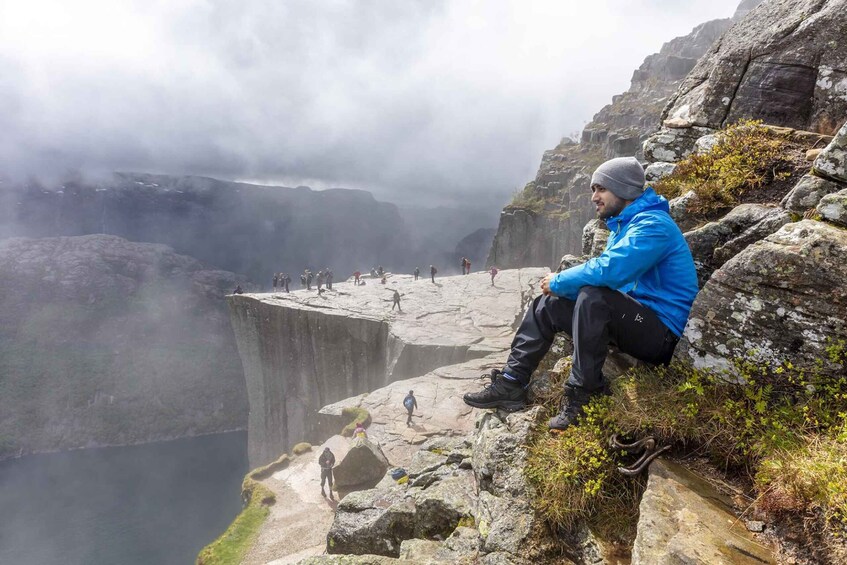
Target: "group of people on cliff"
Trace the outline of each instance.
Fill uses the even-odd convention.
[[[300,276],[301,287],[311,291],[314,283],[319,294],[323,294],[325,285],[327,290],[332,290],[334,275],[331,269],[327,268],[315,274],[309,269],[305,269]],[[292,279],[289,274],[281,272],[272,274],[272,288],[273,292],[279,291],[289,293]],[[382,284],[386,284],[388,274],[380,264],[379,266],[371,268],[370,273],[371,278],[379,279]],[[354,287],[366,284],[362,272],[357,270],[352,274]],[[462,275],[470,274],[471,263],[469,259],[462,257],[461,262]],[[431,282],[435,284],[435,276],[438,270],[434,265],[430,265],[430,272]],[[499,271],[495,266],[488,271],[491,277],[491,284],[494,285],[494,278]],[[420,277],[420,267],[414,267],[413,277],[416,282]],[[395,296],[392,311],[396,305],[399,309],[399,298]],[[243,292],[239,286],[235,294],[239,294]]]

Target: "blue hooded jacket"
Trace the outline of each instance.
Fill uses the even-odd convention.
[[[662,322],[677,336],[681,336],[698,290],[696,271],[690,250],[681,232],[669,214],[668,201],[649,187],[618,215],[605,220],[611,232],[605,249],[602,254],[584,263],[556,274],[550,281],[550,290],[555,295],[575,300],[582,286],[601,286],[624,292],[655,312]]]

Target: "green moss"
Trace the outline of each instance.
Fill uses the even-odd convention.
[[[242,500],[246,500],[247,504],[226,531],[217,539],[202,550],[196,561],[197,565],[239,565],[259,534],[260,529],[270,513],[269,506],[275,503],[275,496],[269,489],[251,478],[252,473],[245,478],[242,487]]]
[[[274,473],[287,467],[290,462],[290,458],[288,454],[284,454],[276,460],[266,465],[253,470],[248,475],[249,478],[256,480],[262,480],[270,476]]]
[[[739,196],[749,190],[759,188],[772,181],[789,177],[793,168],[790,153],[791,145],[786,137],[773,130],[762,125],[760,121],[742,120],[721,131],[716,144],[708,152],[693,155],[679,162],[673,173],[653,184],[655,190],[670,199],[692,190],[698,195],[696,208],[689,212],[707,214],[712,211],[735,205]]]
[[[538,214],[544,211],[545,203],[545,198],[537,190],[534,183],[528,183],[522,191],[517,191],[513,194],[512,201],[505,207],[508,209],[523,209]]]
[[[346,407],[342,409],[342,415],[347,423],[340,432],[343,437],[352,437],[354,431],[357,423],[362,423],[364,427],[368,427],[371,422],[371,417],[369,413],[366,409],[359,407]]]
[[[310,452],[312,449],[312,445],[306,442],[302,442],[295,445],[292,449],[292,453],[295,455],[301,455]]]

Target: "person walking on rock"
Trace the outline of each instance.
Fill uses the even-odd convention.
[[[332,290],[332,286],[333,278],[334,276],[332,271],[327,268],[325,272],[326,281],[326,285],[328,290]]]
[[[417,409],[417,404],[416,399],[412,390],[411,389],[404,399],[403,404],[407,411],[407,426],[411,426],[412,422],[412,417],[414,409]]]
[[[670,216],[667,200],[645,185],[644,169],[634,156],[610,159],[598,167],[591,178],[592,201],[600,219],[605,221],[611,232],[606,248],[600,255],[584,263],[544,277],[540,285],[542,294],[533,301],[515,335],[505,368],[491,371],[491,383],[481,391],[464,395],[465,404],[480,408],[501,408],[508,411],[523,409],[526,402],[526,391],[533,373],[550,347],[557,332],[565,332],[572,336],[574,345],[573,364],[565,387],[565,401],[559,414],[548,422],[550,430],[560,431],[579,423],[584,408],[592,398],[603,393],[608,385],[601,371],[610,345],[647,363],[667,364],[682,333],[698,290],[696,272],[691,252],[681,232]]]
[[[462,275],[463,275],[467,274],[466,269],[467,263],[467,259],[464,257],[462,257],[461,260],[461,265]]]
[[[313,274],[308,269],[306,272],[306,282],[307,290],[311,290],[312,280],[313,282]]]
[[[466,259],[465,261],[466,269],[466,273],[464,273],[469,275],[471,272],[471,263],[470,259]]]
[[[328,482],[330,500],[334,500],[332,489],[333,485],[333,478],[332,469],[335,463],[335,457],[328,446],[325,448],[318,460],[321,470],[321,492],[322,496],[327,497],[324,488],[324,484]]]
[[[289,274],[283,274],[284,289],[286,293],[290,293],[289,286],[292,280]]]
[[[414,280],[417,281],[419,277],[420,273],[420,271],[419,267],[416,266],[414,270]]]
[[[395,289],[393,293],[393,298],[392,311],[393,311],[395,306],[397,307],[400,312],[402,312],[402,308],[400,306],[400,301],[401,295],[398,290]]]
[[[278,276],[275,272],[272,280],[272,284],[273,292],[276,292],[278,284]]]
[[[360,276],[361,278],[361,272],[357,270],[353,273],[354,279],[354,284],[355,286],[359,286]]]
[[[430,267],[431,279],[432,283],[435,283],[435,279],[434,279],[436,272],[437,274],[437,270],[432,264]]]
[[[494,281],[495,277],[498,273],[498,269],[494,266],[493,265],[489,271],[489,272],[491,279],[491,286],[494,286]]]

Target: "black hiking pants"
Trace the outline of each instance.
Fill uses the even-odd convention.
[[[653,311],[626,294],[604,287],[584,286],[575,301],[553,296],[538,296],[528,310],[514,338],[505,371],[526,386],[532,374],[551,346],[556,332],[565,332],[572,337],[574,346],[573,362],[568,384],[593,392],[605,386],[602,368],[608,353],[608,345],[614,345],[625,353],[652,364],[665,364],[670,362],[678,337],[664,325]]]
[[[333,483],[333,479],[332,468],[321,468],[321,488],[323,491],[325,482],[328,482],[329,489],[332,490]]]

